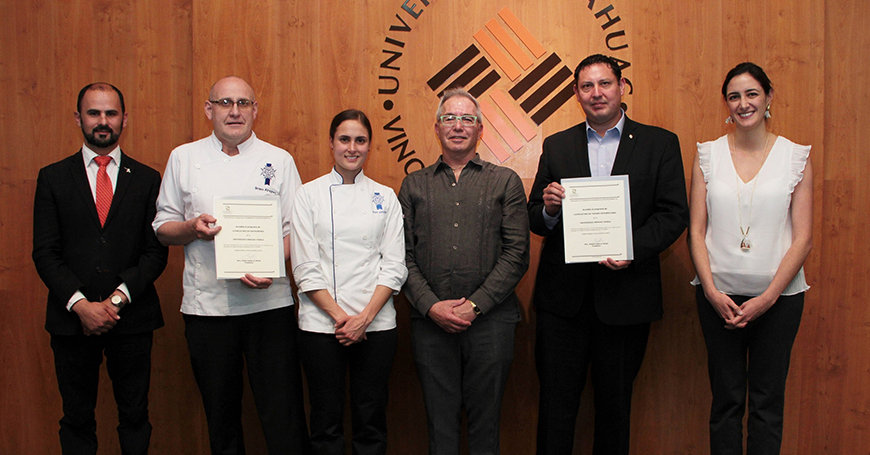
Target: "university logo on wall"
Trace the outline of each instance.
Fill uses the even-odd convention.
[[[542,20],[534,14],[525,23],[521,14],[516,14],[513,6],[484,1],[455,5],[475,8],[467,11],[469,18],[450,20],[449,0],[402,0],[399,11],[391,20],[382,51],[384,58],[380,64],[378,94],[387,120],[382,124],[385,140],[406,174],[433,163],[441,153],[434,132],[435,113],[441,94],[449,88],[463,87],[479,100],[483,116],[484,132],[477,149],[483,159],[515,169],[524,178],[533,178],[544,137],[582,121],[582,110],[568,118],[556,114],[573,100],[573,69],[586,54],[601,53],[613,57],[623,70],[629,95],[634,91],[625,68],[630,67],[630,52],[623,20],[613,4],[592,0],[562,0],[561,8],[553,8],[545,2],[536,7],[542,15],[552,10],[574,12],[571,18],[560,18],[554,26],[541,29]],[[451,26],[456,23],[464,23],[479,20],[465,35]],[[460,49],[451,55],[443,53],[444,49]],[[516,2],[520,11],[530,11],[520,2]],[[570,55],[573,61],[565,61],[561,55]],[[493,11],[488,18],[481,15],[487,11]],[[622,107],[627,108],[625,95]]]

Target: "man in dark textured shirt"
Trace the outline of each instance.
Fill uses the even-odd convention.
[[[435,132],[441,143],[442,154],[437,163],[406,176],[398,196],[403,209],[406,244],[406,260],[410,275],[403,289],[412,306],[412,346],[427,412],[430,455],[459,453],[460,415],[463,404],[467,412],[470,454],[497,454],[499,450],[499,428],[501,401],[513,356],[515,327],[520,317],[515,287],[529,266],[529,227],[522,181],[513,170],[483,161],[476,152],[477,142],[483,131],[479,103],[465,90],[449,90],[444,93],[436,115]]]

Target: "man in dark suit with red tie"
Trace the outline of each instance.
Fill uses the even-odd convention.
[[[100,367],[104,354],[119,414],[118,432],[122,454],[146,454],[151,433],[147,404],[150,381],[152,333],[164,323],[154,282],[166,267],[168,249],[159,243],[150,225],[155,216],[160,177],[158,172],[122,153],[117,143],[127,119],[122,93],[108,83],[94,83],[83,88],[79,94],[75,118],[84,136],[84,146],[72,156],[41,169],[38,176],[34,207],[33,259],[38,273],[48,288],[46,330],[50,333],[58,384],[63,404],[63,416],[60,422],[60,442],[64,454],[95,454],[97,450],[95,411]]]
[[[593,455],[628,455],[629,449],[630,412],[633,383],[643,361],[651,322],[662,318],[662,293],[659,255],[679,237],[688,224],[688,207],[680,147],[677,135],[663,129],[634,122],[626,116],[620,105],[626,84],[615,61],[603,55],[592,55],[582,61],[575,72],[574,91],[586,116],[585,122],[546,138],[528,205],[531,230],[544,238],[534,295],[537,318],[536,337],[536,365],[540,383],[540,403],[537,442],[538,454],[571,454],[574,446],[574,431],[580,398],[590,365],[594,390],[595,420]],[[608,258],[597,263],[565,263],[561,202],[566,193],[560,179],[579,177],[603,177],[611,175],[628,175],[629,182],[633,261]]]

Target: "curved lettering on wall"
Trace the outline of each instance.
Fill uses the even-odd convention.
[[[513,168],[525,180],[533,180],[544,137],[582,121],[582,112],[573,99],[573,69],[582,58],[592,53],[602,53],[617,59],[628,87],[622,106],[627,110],[633,87],[630,79],[631,49],[626,30],[628,24],[614,3],[591,0],[562,0],[558,6],[535,5],[531,8],[521,2],[477,1],[473,10],[467,10],[468,3],[445,0],[404,0],[397,3],[398,9],[384,33],[377,97],[381,104],[383,139],[406,174],[425,167],[436,160],[440,152],[433,128],[439,96],[448,88],[464,87],[480,101],[485,132],[477,149],[483,159]]]

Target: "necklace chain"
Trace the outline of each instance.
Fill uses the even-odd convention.
[[[750,195],[749,212],[749,221],[744,231],[742,220],[742,211],[740,178],[735,165],[735,177],[737,185],[738,213],[739,227],[742,237],[740,244],[741,251],[749,251],[752,245],[748,237],[751,226],[751,220],[755,189],[759,179],[759,175],[769,152],[768,147],[771,135],[768,131],[766,138],[762,156],[761,163],[755,175],[752,188]],[[731,147],[732,154],[734,149],[732,142]]]

